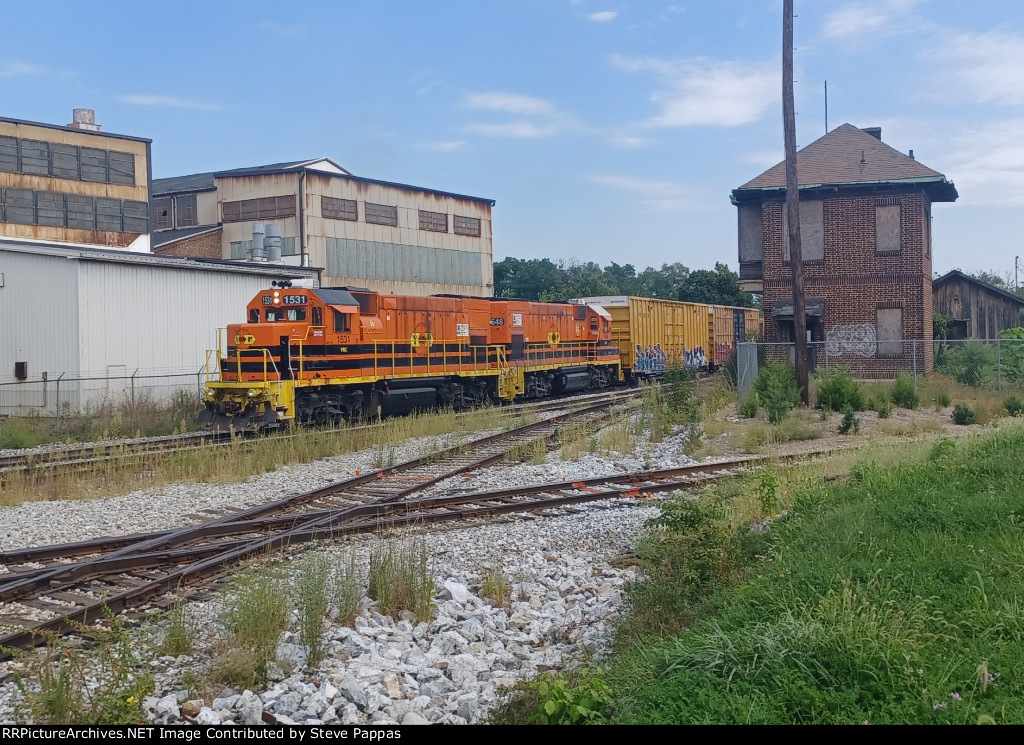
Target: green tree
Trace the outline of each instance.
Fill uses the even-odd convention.
[[[739,278],[737,273],[730,270],[727,265],[716,262],[714,270],[701,269],[690,272],[683,285],[677,298],[680,301],[734,306],[753,307],[752,297],[749,293],[741,292],[738,286]]]

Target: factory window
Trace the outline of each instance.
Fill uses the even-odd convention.
[[[234,260],[237,259],[246,259],[251,248],[252,242],[251,241],[239,241],[230,243],[230,258]]]
[[[454,232],[459,235],[479,237],[481,234],[481,224],[479,218],[465,217],[455,215],[454,218]]]
[[[419,210],[419,229],[440,232],[448,233],[448,227],[447,214],[427,211]]]
[[[296,216],[296,195],[282,195],[284,196],[267,197],[256,199],[226,202],[222,203],[223,222],[241,222],[271,219]]]
[[[48,176],[50,172],[49,153],[49,142],[21,139],[21,173],[27,174]]]
[[[349,314],[339,312],[334,310],[334,332],[348,333],[350,330]]]
[[[186,194],[175,197],[175,227],[186,227],[198,225],[197,210],[197,194]]]
[[[116,199],[96,197],[96,220],[97,230],[108,231],[121,232],[122,228],[121,200]]]
[[[149,215],[148,211],[149,207],[148,202],[131,200],[124,200],[122,204],[123,224],[122,228],[124,232],[133,233],[146,233],[149,229]]]
[[[100,149],[82,147],[80,151],[81,175],[82,180],[101,183],[106,183],[108,179],[107,162],[107,151]]]
[[[250,309],[249,314],[249,323],[254,323],[259,324],[260,318],[259,309]]]
[[[321,196],[321,210],[323,218],[353,221],[358,220],[357,204],[356,200],[341,199],[325,196]]]
[[[95,201],[93,197],[84,195],[68,194],[66,198],[67,216],[67,227],[81,229],[94,230],[96,226]]]
[[[365,221],[368,223],[392,226],[397,227],[398,223],[396,206],[383,205],[365,202]]]
[[[79,147],[58,143],[52,143],[50,147],[52,156],[52,175],[56,177],[75,180],[80,180],[79,153]]]
[[[18,141],[16,137],[0,136],[0,171],[18,173]]]
[[[39,191],[36,196],[37,206],[37,224],[44,226],[65,227],[67,221],[63,194],[57,192]]]
[[[157,197],[152,200],[152,205],[154,213],[154,230],[158,231],[174,228],[174,223],[172,210],[173,208],[173,201],[171,197]]]
[[[108,161],[109,171],[108,182],[114,184],[135,185],[135,168],[134,155],[130,153],[115,151],[108,151]]]
[[[19,224],[35,225],[35,193],[29,189],[8,187],[4,190],[5,214],[5,222]]]

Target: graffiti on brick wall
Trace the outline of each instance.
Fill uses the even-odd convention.
[[[876,330],[873,324],[853,324],[849,325],[835,326],[826,334],[826,352],[828,356],[835,357],[846,355],[853,355],[863,357],[875,357],[877,348]]]

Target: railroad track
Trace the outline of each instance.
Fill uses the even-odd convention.
[[[23,453],[0,455],[0,481],[13,474],[27,474],[44,478],[61,474],[95,470],[108,462],[145,458],[204,448],[238,444],[242,437],[228,432],[197,432],[187,434],[148,438],[128,439],[111,444],[56,448]],[[614,398],[622,400],[639,396],[639,390],[614,389],[578,397],[510,405],[501,409],[511,414],[532,414],[585,406]],[[271,439],[284,439],[296,437],[296,433],[282,433],[259,438],[243,439],[247,443],[259,443]],[[352,431],[377,427],[382,424],[369,424],[320,431],[331,432]],[[458,416],[464,416],[473,412],[463,412]]]
[[[554,438],[565,425],[597,424],[626,407],[621,399],[611,398],[606,401],[343,481],[308,493],[291,496],[187,528],[125,537],[0,553],[0,561],[9,571],[0,575],[0,660],[4,649],[31,645],[41,632],[63,632],[101,616],[107,609],[116,612],[141,605],[175,588],[214,578],[239,561],[296,543],[343,532],[368,529],[361,509],[399,515],[415,494],[449,477],[489,466],[534,441]]]

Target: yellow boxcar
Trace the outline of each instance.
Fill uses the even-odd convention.
[[[762,330],[761,311],[752,308],[715,305],[708,306],[709,318],[709,333],[711,341],[709,355],[711,366],[721,367],[731,354],[737,343],[759,335]]]
[[[620,349],[623,372],[627,378],[644,377],[663,374],[666,368],[678,365],[703,369],[711,362],[709,340],[711,316],[708,305],[630,296],[600,296],[576,299],[571,302],[600,305],[612,316],[612,343]]]

